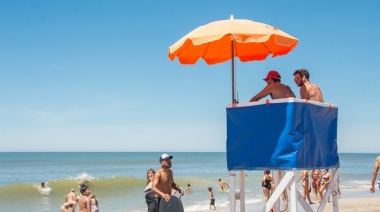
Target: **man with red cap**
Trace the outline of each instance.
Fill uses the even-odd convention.
[[[281,83],[281,78],[280,74],[276,71],[272,70],[268,72],[267,77],[263,79],[267,84],[265,88],[253,97],[251,98],[250,102],[257,101],[267,96],[268,95],[270,95],[272,99],[277,99],[284,98],[295,97],[295,95],[289,86],[285,85]]]

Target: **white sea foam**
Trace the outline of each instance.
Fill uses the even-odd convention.
[[[84,172],[82,173],[76,177],[75,176],[75,180],[79,183],[83,182],[87,183],[93,180],[94,178],[86,173],[87,172]]]

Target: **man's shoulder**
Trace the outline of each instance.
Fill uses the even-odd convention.
[[[157,174],[161,174],[163,171],[162,167],[161,169],[157,170],[156,173]]]

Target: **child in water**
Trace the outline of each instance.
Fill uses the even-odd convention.
[[[192,193],[192,189],[190,184],[186,185],[188,186],[186,190],[185,191],[185,192],[188,191],[190,195]]]

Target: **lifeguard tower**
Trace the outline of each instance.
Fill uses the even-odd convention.
[[[328,197],[333,194],[333,211],[338,212],[337,184],[339,161],[337,142],[337,123],[338,109],[336,105],[291,98],[239,104],[231,104],[227,106],[227,167],[230,174],[230,212],[236,212],[235,172],[240,170],[240,212],[245,212],[245,170],[260,170],[273,169],[276,189],[262,210],[268,212],[274,207],[277,212],[280,207],[280,198],[283,191],[290,187],[290,199],[289,211],[295,212],[299,211],[297,202],[302,206],[303,211],[314,211],[306,202],[296,187],[295,170],[327,169],[332,169],[332,181],[327,188],[317,211],[323,211]],[[279,184],[279,174],[287,171]]]

